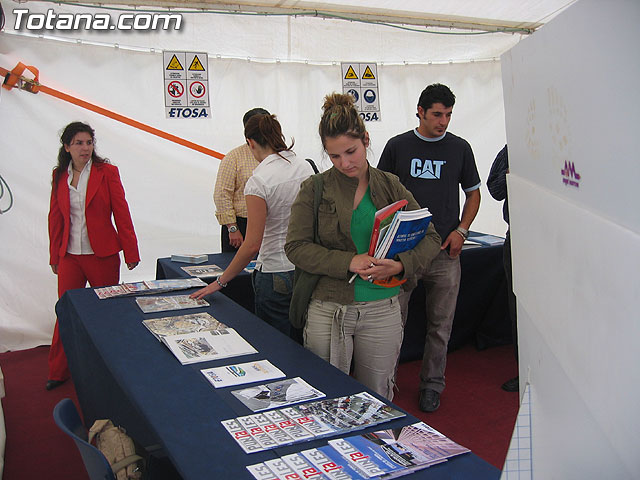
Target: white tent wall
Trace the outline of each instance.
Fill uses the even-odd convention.
[[[635,195],[640,170],[637,113],[640,108],[640,94],[637,87],[640,65],[635,39],[640,16],[640,3],[623,0],[609,1],[605,10],[597,0],[581,0],[550,22],[543,30],[502,55],[510,169],[508,183],[513,261],[514,291],[517,299],[521,389],[530,383],[532,464],[535,479],[638,478],[640,434],[637,400],[640,390],[640,324],[637,309],[640,287],[637,278],[640,267],[640,222]],[[574,171],[579,175],[562,174],[562,169]]]
[[[212,149],[224,153],[243,142],[241,116],[247,109],[260,105],[279,115],[286,138],[295,138],[295,150],[301,156],[314,158],[326,169],[331,164],[323,155],[317,132],[323,95],[341,89],[340,61],[378,62],[382,121],[368,123],[372,141],[370,160],[374,166],[388,138],[416,126],[415,110],[418,97],[425,85],[438,81],[449,85],[458,98],[449,130],[467,139],[473,146],[481,178],[485,181],[493,158],[505,142],[505,133],[500,62],[480,60],[498,55],[519,38],[503,34],[470,37],[430,36],[382,27],[319,19],[261,18],[206,15],[184,15],[185,31],[126,35],[111,32],[98,35],[77,31],[72,35],[106,43],[118,43],[122,48],[14,35],[11,10],[18,4],[1,0],[7,17],[6,33],[0,33],[0,66],[10,69],[20,61],[39,68],[41,83]],[[139,240],[142,262],[133,272],[122,268],[122,281],[154,279],[156,258],[182,253],[219,252],[219,226],[215,220],[212,196],[218,160],[41,93],[35,95],[16,89],[2,92],[0,99],[0,143],[2,150],[0,173],[12,189],[15,204],[0,220],[0,351],[17,350],[49,343],[55,316],[56,280],[48,265],[47,217],[51,175],[59,145],[60,130],[74,120],[88,121],[96,130],[98,151],[119,167]],[[211,119],[165,119],[164,110],[163,62],[160,49],[208,52]],[[472,228],[501,236],[505,230],[500,204],[491,199],[483,184],[483,203]],[[422,51],[424,63],[403,65],[403,59],[419,60]],[[144,51],[127,50],[124,45],[142,46]],[[25,5],[34,13],[40,4],[31,2]],[[310,58],[309,63],[288,60]]]

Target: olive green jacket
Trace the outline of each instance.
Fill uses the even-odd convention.
[[[314,188],[312,178],[305,180],[301,185],[299,193],[292,207],[285,247],[285,252],[290,261],[298,267],[310,273],[322,275],[312,297],[320,300],[331,301],[346,305],[354,302],[354,283],[348,283],[352,273],[348,271],[352,259],[358,252],[352,240],[350,231],[353,202],[358,180],[346,176],[333,167],[319,175],[323,175],[323,193],[318,212],[318,231],[321,244],[315,244],[313,240],[313,210]],[[403,198],[408,200],[407,211],[421,208],[413,196],[400,182],[397,176],[369,166],[369,188],[372,201],[377,210]],[[408,280],[404,285],[405,290],[415,287],[417,282],[415,276],[418,271],[426,268],[440,251],[441,240],[431,223],[426,236],[414,249],[398,254],[395,259],[402,262],[404,268],[403,277]]]

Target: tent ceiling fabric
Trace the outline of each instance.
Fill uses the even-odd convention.
[[[233,3],[216,0],[129,0],[126,5],[138,7],[150,6],[155,7],[215,10],[226,12],[235,12],[247,14],[254,13],[277,15],[307,15],[370,22],[496,32],[508,32],[531,33],[577,0],[527,0],[515,2],[508,0],[479,1],[475,0],[450,0],[446,2],[439,0],[402,0],[398,1],[378,0],[359,2],[334,0],[333,2],[315,2],[296,0],[239,0]],[[121,5],[123,0],[86,0],[82,4]]]

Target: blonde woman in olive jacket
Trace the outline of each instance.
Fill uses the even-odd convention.
[[[321,275],[308,308],[304,336],[304,346],[349,375],[353,363],[353,374],[356,379],[389,400],[393,398],[395,370],[403,336],[402,318],[398,299],[399,287],[388,288],[373,284],[372,280],[394,277],[407,280],[406,287],[415,286],[415,273],[427,267],[440,250],[440,238],[431,224],[425,237],[414,249],[399,254],[393,259],[377,259],[368,255],[368,247],[375,211],[398,200],[406,199],[408,211],[420,208],[411,193],[401,184],[396,176],[371,167],[366,158],[369,137],[349,95],[333,94],[325,98],[324,114],[320,124],[320,135],[333,167],[323,173],[323,191],[318,213],[318,231],[320,244],[313,243],[313,212],[314,187],[312,179],[305,180],[292,207],[285,251],[291,262],[307,272]],[[355,272],[356,282],[348,282]]]

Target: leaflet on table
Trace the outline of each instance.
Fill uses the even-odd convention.
[[[199,264],[208,261],[208,254],[173,254],[171,257],[171,261],[178,262],[194,264]]]
[[[198,278],[178,278],[176,279],[170,279],[148,280],[144,281],[145,285],[147,285],[150,290],[161,291],[170,291],[194,288],[195,287],[200,287],[207,286],[207,283]]]
[[[474,232],[469,232],[469,235],[465,242],[465,243],[469,242],[481,245],[491,246],[494,245],[501,245],[504,243],[505,239],[502,237],[486,234],[481,234]]]
[[[258,361],[205,369],[200,371],[215,388],[219,388],[280,378],[286,375],[267,360]]]
[[[277,427],[293,439],[293,443],[298,443],[316,437],[323,437],[352,431],[404,416],[405,414],[385,404],[365,392],[357,394],[338,398],[321,400],[305,404],[267,411],[261,414],[255,414],[222,422],[225,426],[247,453],[269,449],[282,444],[275,436],[280,434],[274,429]],[[265,443],[263,434],[270,436],[272,440]],[[267,423],[263,417],[267,418],[271,423]]]
[[[378,243],[374,256],[377,258],[393,258],[397,254],[414,248],[422,239],[426,234],[429,223],[431,222],[432,216],[427,208],[423,208],[418,210],[404,211],[398,211],[395,215],[382,241]]]
[[[143,297],[136,297],[135,301],[144,313],[149,313],[173,310],[177,310],[209,306],[208,302],[202,299],[197,300],[189,297],[189,295],[177,295],[175,296],[155,296],[151,297],[147,296]]]
[[[232,357],[256,353],[258,352],[232,328],[229,328],[212,332],[207,330],[176,335],[162,337],[162,341],[168,346],[171,351],[182,364],[188,364],[222,359]]]
[[[275,408],[325,397],[325,394],[311,386],[300,377],[285,379],[270,383],[233,391],[231,393],[254,412]]]
[[[304,457],[331,480],[363,480],[369,478],[366,473],[340,455],[341,454],[329,445],[318,448],[306,449],[299,453]]]
[[[216,319],[207,312],[201,312],[176,316],[155,318],[143,320],[143,324],[160,342],[162,337],[202,331],[211,331],[213,332],[226,329],[226,325]]]
[[[183,289],[206,286],[206,283],[199,279],[195,278],[186,278],[184,279],[176,279],[154,280],[127,283],[111,286],[96,288],[93,290],[99,298],[103,299],[130,295],[139,294],[150,294]]]
[[[198,278],[209,278],[221,276],[224,271],[222,268],[214,264],[209,265],[186,266],[180,268],[188,274]]]
[[[243,270],[249,273],[250,273],[254,271],[256,267],[256,260],[253,260],[249,262],[249,264]]]

